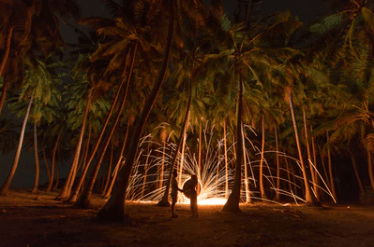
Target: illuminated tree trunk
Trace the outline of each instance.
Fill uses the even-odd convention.
[[[276,201],[280,201],[280,197],[279,193],[280,189],[280,165],[279,152],[279,148],[278,133],[277,126],[274,131],[275,141],[275,145],[276,151],[275,149],[276,158],[275,156],[276,162],[276,187],[275,194],[276,192],[274,199]]]
[[[229,193],[228,176],[228,164],[227,147],[227,120],[225,117],[224,122],[224,151],[225,169],[225,199],[228,199]]]
[[[11,42],[13,34],[14,27],[12,25],[9,29],[7,36],[5,48],[5,52],[3,56],[2,61],[0,65],[0,78],[4,75],[4,71],[9,57],[9,55],[11,48]],[[9,87],[9,83],[4,78],[2,93],[0,99],[0,117],[5,102],[7,91]]]
[[[313,178],[314,176],[314,185],[313,183],[315,193],[316,195],[317,201],[320,201],[321,188],[320,190],[319,186],[319,179],[317,163],[317,157],[315,145],[315,139],[312,135],[311,141],[312,145],[313,159],[314,169],[311,169],[312,177]],[[310,128],[312,132],[312,124],[310,127]]]
[[[74,174],[76,173],[77,168],[82,146],[85,129],[86,124],[92,97],[93,89],[94,88],[91,88],[88,94],[87,101],[83,118],[82,124],[78,141],[76,148],[75,154],[73,160],[67,179],[62,190],[56,199],[59,200],[64,200],[68,199],[71,193],[71,191],[75,178]]]
[[[170,17],[167,42],[165,49],[165,55],[163,60],[162,67],[159,71],[159,75],[142,111],[133,132],[126,157],[126,162],[119,172],[119,178],[116,184],[112,195],[104,207],[104,208],[99,211],[97,217],[100,219],[115,221],[128,221],[128,216],[125,215],[125,201],[127,186],[134,162],[138,147],[139,140],[141,136],[143,128],[152,109],[163,83],[166,70],[168,64],[171,47],[171,43],[173,34],[174,18],[174,11],[173,9],[174,1],[169,0],[168,4],[170,8]]]
[[[249,186],[248,177],[248,165],[246,159],[245,143],[244,130],[242,125],[242,135],[243,155],[244,173],[244,183],[246,199],[246,203],[251,203],[251,199]]]
[[[200,174],[202,171],[202,127],[201,120],[200,118],[199,125],[199,139],[198,156],[198,173]]]
[[[308,128],[306,114],[305,108],[303,108],[303,116],[304,130],[306,146],[308,159],[308,163],[307,165],[309,168],[313,184],[314,191],[316,192],[317,187],[316,184],[317,183],[316,180],[314,168],[312,165],[312,157],[310,149],[309,141]],[[318,202],[318,197],[316,197],[316,198]]]
[[[183,171],[184,160],[185,152],[185,147],[187,138],[187,134],[185,133],[184,132],[182,147],[181,153],[181,157],[179,167],[179,177],[178,186],[181,187],[182,187],[182,177],[181,175]],[[188,121],[187,119],[187,123],[188,125]],[[199,173],[195,174],[198,175],[198,174]],[[189,114],[188,115],[189,117]],[[198,177],[199,179],[199,176]]]
[[[111,147],[111,151],[109,165],[106,178],[105,181],[105,185],[102,191],[101,196],[104,196],[109,186],[110,182],[111,179],[110,179],[112,171],[113,164],[114,150],[114,144],[112,143]]]
[[[164,175],[165,167],[164,168],[165,160],[166,144],[166,140],[167,134],[166,136],[166,131],[163,127],[161,134],[161,137],[163,145],[161,161],[160,173],[159,178],[158,189],[161,189],[163,186]]]
[[[305,193],[305,199],[307,204],[313,204],[317,205],[315,198],[311,192],[311,190],[309,186],[309,181],[305,165],[303,159],[300,143],[299,138],[296,119],[294,111],[294,109],[292,97],[292,93],[291,88],[287,88],[289,89],[286,89],[287,98],[289,105],[290,108],[293,125],[298,152],[302,171],[304,181]]]
[[[232,191],[228,199],[223,208],[223,212],[241,212],[239,207],[241,187],[241,172],[243,152],[242,145],[243,140],[242,139],[242,121],[243,101],[242,103],[243,97],[243,87],[242,76],[240,73],[239,75],[238,104],[236,134],[237,139],[236,146],[237,148],[235,173],[234,184]]]
[[[98,174],[101,166],[102,161],[104,158],[105,154],[120,118],[126,102],[129,87],[132,76],[138,44],[139,43],[135,42],[133,50],[132,59],[127,78],[126,85],[122,101],[119,109],[117,115],[105,144],[102,151],[100,156],[91,173],[91,176],[88,184],[83,191],[78,202],[77,199],[79,191],[82,187],[85,177],[88,171],[89,166],[92,161],[97,150],[98,144],[96,146],[84,171],[83,172],[77,188],[72,196],[69,200],[70,203],[75,203],[75,205],[84,208],[89,208],[91,205],[91,201],[90,203],[93,188]],[[119,93],[117,92],[116,96],[113,103],[112,108],[114,108],[114,105],[118,100]],[[110,118],[112,114],[110,113],[107,118],[106,126],[102,129],[105,130]],[[103,130],[102,134],[104,134]]]
[[[32,190],[31,193],[35,193],[38,191],[39,177],[40,170],[38,169],[40,168],[39,165],[38,146],[37,137],[37,126],[35,122],[34,124],[34,147],[35,165],[35,174],[34,185]]]
[[[262,199],[267,199],[267,198],[264,187],[263,176],[263,169],[264,157],[265,139],[265,129],[264,116],[262,113],[261,120],[262,133],[261,144],[261,156],[259,168],[259,179],[260,195]]]
[[[123,155],[126,145],[128,137],[129,130],[132,123],[131,124],[129,120],[126,128],[126,132],[123,143],[121,149],[118,161],[116,166],[113,172],[112,178],[109,186],[108,189],[103,197],[105,198],[109,198],[112,192],[113,187],[117,177],[118,173],[119,170],[123,161]]]
[[[33,93],[30,97],[30,99],[24,119],[20,135],[20,137],[14,160],[13,165],[9,174],[7,178],[3,184],[0,190],[0,195],[6,195],[9,189],[12,180],[15,174],[16,170],[18,166],[20,156],[22,148],[24,136],[26,128],[26,126],[29,115],[33,100]]]
[[[327,131],[326,132],[327,141],[328,145],[327,150],[328,161],[329,177],[331,189],[332,194],[335,199],[337,198],[336,195],[335,186],[333,176],[332,166],[331,157],[331,153],[329,145],[329,135]]]

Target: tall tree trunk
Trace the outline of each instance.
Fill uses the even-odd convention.
[[[224,121],[224,151],[225,169],[225,199],[228,199],[229,193],[228,176],[228,165],[227,142],[227,118],[225,118]]]
[[[331,155],[329,139],[329,135],[327,131],[326,130],[327,144],[328,144],[327,151],[328,161],[329,177],[331,189],[332,194],[335,199],[337,199],[335,187],[333,175],[332,166]]]
[[[123,160],[123,155],[126,145],[128,137],[128,135],[130,127],[131,124],[128,122],[124,139],[122,146],[117,164],[113,172],[112,178],[109,186],[108,189],[103,197],[105,198],[109,198],[112,192],[113,187],[117,177],[119,169]]]
[[[367,153],[368,165],[368,171],[371,184],[371,185],[374,190],[374,181],[373,166],[372,157],[371,153],[369,149],[367,149]]]
[[[56,199],[59,200],[64,200],[68,199],[71,193],[71,190],[74,183],[75,177],[73,177],[76,172],[80,155],[86,124],[89,111],[93,92],[93,88],[91,88],[88,94],[87,101],[83,118],[82,124],[78,141],[76,148],[75,154],[73,160],[69,173],[63,188],[59,195],[58,195]]]
[[[309,166],[309,169],[313,185],[314,190],[316,193],[316,180],[315,173],[313,165],[309,142],[308,127],[307,122],[306,111],[304,107],[302,108],[303,112],[303,117],[304,131],[306,147],[307,151],[308,163],[306,166],[307,170]],[[316,199],[318,202],[318,198],[316,195]]]
[[[192,92],[190,87],[190,95],[188,103],[184,121],[183,124],[179,138],[178,144],[170,167],[169,170],[169,176],[167,181],[165,190],[162,199],[157,203],[159,204],[156,205],[165,207],[170,206],[170,204],[168,198],[170,187],[171,179],[174,167],[178,154],[181,145],[184,139],[185,134],[187,130],[187,124],[189,119],[190,109],[192,98]]]
[[[242,76],[243,75],[239,74],[239,82],[237,116],[236,136],[237,138],[236,147],[237,147],[235,174],[234,185],[231,193],[228,199],[223,208],[223,212],[241,212],[239,207],[241,187],[241,172],[243,152],[242,143],[243,142],[242,137],[242,121],[243,101],[242,103],[243,97],[243,87]]]
[[[179,167],[179,173],[177,174],[179,174],[178,178],[179,176],[178,186],[181,187],[182,187],[182,178],[181,174],[183,173],[184,160],[185,154],[185,149],[187,137],[187,135],[188,134],[184,133],[182,145],[181,156]],[[188,121],[187,119],[187,123],[188,125]],[[195,174],[198,175],[200,174]],[[189,117],[189,114],[188,115]],[[198,177],[199,179],[199,176]]]
[[[265,127],[264,114],[262,114],[261,117],[262,138],[261,139],[261,156],[259,168],[259,181],[260,193],[261,199],[267,199],[267,197],[265,191],[263,179],[264,175],[263,174],[264,154],[265,142]]]
[[[20,156],[22,148],[24,136],[26,128],[26,126],[29,115],[33,100],[33,93],[30,97],[29,103],[27,108],[26,115],[25,115],[21,131],[17,150],[15,156],[12,168],[7,178],[3,184],[0,190],[0,195],[6,195],[9,189],[10,185],[15,173],[18,166]]]
[[[198,173],[201,174],[202,170],[202,129],[201,118],[199,121],[199,138],[198,155]]]
[[[48,185],[50,181],[50,180],[54,178],[51,178],[51,173],[48,162],[45,149],[44,147],[42,151],[43,155],[43,158],[45,165],[47,173],[48,181]]]
[[[275,156],[276,162],[276,187],[274,200],[279,202],[280,200],[280,193],[279,195],[280,187],[280,167],[279,150],[279,146],[278,133],[277,126],[274,131],[275,141],[275,145],[276,151],[275,149],[276,154],[276,158]]]
[[[363,194],[364,192],[364,188],[362,184],[361,179],[360,179],[357,167],[357,165],[353,152],[349,149],[348,149],[354,170],[357,181],[359,186],[360,192],[360,194]]]
[[[321,194],[321,190],[319,186],[319,181],[320,181],[318,173],[317,158],[317,152],[315,146],[315,138],[312,136],[311,140],[312,146],[313,160],[314,168],[315,169],[311,170],[312,174],[312,179],[314,175],[314,184],[313,184],[316,197],[317,201],[320,201]],[[310,125],[310,129],[312,133],[312,125]]]
[[[104,134],[109,122],[114,110],[120,94],[122,88],[125,82],[127,83],[125,92],[124,101],[126,100],[128,89],[129,83],[130,85],[131,75],[133,70],[138,44],[136,41],[134,44],[131,63],[127,77],[125,75],[127,67],[126,64],[122,76],[122,80],[113,99],[111,107],[102,128],[95,146],[94,147],[89,159],[82,172],[80,180],[78,184],[77,188],[69,199],[69,203],[74,203],[77,201],[78,195],[82,187],[86,177],[89,167],[95,156]],[[82,207],[89,207],[90,204],[89,199],[86,198],[87,194],[82,202]],[[100,169],[100,164],[99,166],[97,162],[97,165]],[[123,101],[122,105],[125,103]],[[118,113],[121,114],[121,112]],[[101,151],[104,152],[106,151]]]
[[[318,204],[314,196],[311,192],[311,190],[309,186],[309,178],[304,162],[302,154],[301,146],[300,145],[299,136],[296,119],[294,111],[294,109],[292,97],[292,92],[290,87],[286,91],[287,96],[292,118],[293,126],[295,134],[295,138],[297,146],[300,162],[304,181],[305,193],[305,199],[307,204],[309,204],[318,205]]]
[[[170,0],[168,2],[170,9],[170,17],[167,42],[165,49],[165,54],[161,68],[155,84],[144,106],[140,116],[137,122],[129,144],[128,151],[126,157],[126,162],[119,172],[119,178],[115,186],[112,197],[109,199],[104,208],[99,211],[97,216],[99,219],[115,221],[127,221],[130,219],[125,214],[125,201],[126,193],[129,177],[131,173],[138,147],[139,140],[141,136],[142,131],[155,102],[163,83],[165,74],[169,59],[171,48],[171,43],[173,35],[174,17],[174,11],[173,9],[174,1]]]
[[[37,134],[37,126],[35,122],[34,124],[34,147],[35,165],[35,176],[34,185],[32,190],[31,193],[35,193],[38,191],[39,179],[39,172],[40,174],[39,165],[39,158],[38,151]]]
[[[242,143],[243,147],[243,155],[244,173],[244,184],[246,199],[246,203],[251,203],[251,199],[249,186],[248,177],[248,166],[246,157],[245,144],[244,129],[242,125],[242,133],[243,139]]]
[[[54,147],[52,151],[52,155],[51,172],[51,179],[48,184],[46,191],[46,192],[50,192],[52,188],[54,177],[54,173],[56,166],[56,155],[58,146],[60,141],[61,135],[62,132],[60,131],[57,137]],[[58,183],[58,179],[56,177],[56,183]]]
[[[11,42],[13,34],[13,30],[14,28],[12,25],[9,29],[7,36],[6,44],[5,49],[5,53],[4,53],[2,61],[0,65],[0,78],[4,75],[4,71],[8,60],[11,48]],[[9,83],[4,78],[2,93],[0,99],[0,117],[5,102],[7,91],[9,87]]]
[[[112,171],[113,162],[114,154],[114,144],[112,143],[111,147],[111,151],[109,165],[106,178],[105,181],[105,185],[102,191],[101,196],[104,196],[109,186],[110,182],[111,179],[110,179]]]
[[[84,171],[83,172],[77,188],[72,196],[69,200],[70,203],[75,203],[75,205],[80,207],[87,208],[91,207],[91,201],[90,203],[93,188],[99,171],[101,166],[101,164],[117,125],[122,114],[122,112],[126,103],[128,92],[129,87],[132,76],[138,44],[139,43],[135,42],[133,50],[132,59],[127,78],[126,85],[122,101],[117,116],[113,125],[110,132],[100,156],[100,157],[92,171],[89,183],[85,188],[83,192],[78,201],[77,202],[78,193],[82,186],[90,164],[93,158],[93,154],[91,154],[91,157]]]
[[[164,175],[165,166],[164,168],[165,160],[166,144],[166,142],[164,138],[162,138],[163,142],[163,148],[161,164],[160,170],[159,183],[158,188],[161,189],[163,185]]]

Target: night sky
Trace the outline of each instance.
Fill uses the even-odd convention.
[[[327,7],[322,4],[322,0],[300,0],[296,1],[292,0],[264,0],[261,10],[264,14],[279,11],[290,10],[292,15],[300,17],[298,18],[305,23],[312,21],[315,17],[323,15],[328,13]],[[25,187],[30,188],[33,186],[34,172],[34,160],[32,152],[26,153],[24,150],[21,154],[20,162],[12,182],[12,186],[19,187]],[[102,0],[77,0],[81,6],[82,10],[82,17],[101,16],[108,16],[108,13],[102,4]],[[15,153],[15,152],[1,157],[0,174],[0,185],[4,182],[9,172],[12,165]],[[72,29],[66,26],[62,26],[61,31],[63,36],[67,43],[76,43],[77,41],[76,36],[72,30]],[[223,0],[224,7],[228,15],[232,15],[237,5],[237,1],[233,0]],[[44,162],[41,162],[40,184],[47,182],[47,178],[44,166]],[[65,164],[61,171],[62,172],[61,177],[66,176],[69,168],[69,164]]]

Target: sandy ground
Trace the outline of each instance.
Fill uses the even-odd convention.
[[[104,205],[105,201],[99,198],[95,198],[94,203],[96,209],[85,210],[73,208],[53,200],[58,193],[46,193],[32,194],[25,190],[15,190],[5,197],[0,197],[0,247],[43,246],[98,246],[102,247],[127,246],[348,246],[352,247],[360,246],[367,247],[374,246],[374,208],[354,205],[325,205],[321,208],[308,207],[291,205],[285,206],[269,204],[256,203],[252,205],[241,205],[242,214],[222,213],[222,206],[199,206],[199,217],[195,219],[190,217],[189,205],[177,205],[177,213],[180,217],[175,219],[170,217],[170,209],[142,203],[127,203],[127,211],[134,221],[130,227],[117,223],[100,223],[95,220],[95,216],[99,208]]]

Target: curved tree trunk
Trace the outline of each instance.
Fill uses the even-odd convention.
[[[113,125],[110,132],[100,156],[100,157],[92,171],[89,183],[85,188],[83,192],[78,201],[77,200],[78,193],[81,188],[83,184],[84,179],[88,170],[90,161],[87,165],[83,174],[79,182],[79,184],[73,195],[69,200],[70,203],[75,203],[75,205],[80,207],[87,208],[91,206],[91,201],[92,191],[100,169],[102,161],[104,158],[107,148],[108,148],[115,130],[118,123],[122,114],[122,112],[126,103],[127,96],[130,83],[132,76],[135,60],[138,44],[136,41],[134,45],[134,50],[132,56],[132,60],[131,64],[127,78],[126,85],[123,98],[117,116]]]
[[[243,142],[242,137],[242,118],[243,104],[242,100],[243,96],[243,86],[242,77],[239,73],[239,82],[238,103],[237,122],[236,131],[236,135],[237,139],[236,146],[237,147],[235,174],[234,185],[231,193],[228,199],[223,208],[223,212],[241,212],[239,207],[241,187],[241,172],[243,152],[242,143]]]
[[[10,185],[15,173],[18,166],[20,156],[22,148],[24,136],[26,128],[26,126],[29,115],[33,100],[33,93],[30,97],[30,99],[24,119],[20,135],[20,137],[17,150],[15,156],[12,168],[6,180],[3,184],[0,190],[0,195],[6,195],[9,189]]]
[[[315,139],[312,135],[311,139],[312,147],[313,159],[314,169],[310,171],[312,171],[312,179],[314,175],[314,184],[313,184],[316,196],[317,201],[320,201],[321,195],[321,190],[319,186],[319,183],[320,179],[318,174],[317,157],[317,152],[315,146]],[[312,131],[312,124],[310,127],[311,133]]]
[[[128,151],[126,157],[126,162],[119,172],[119,178],[115,186],[112,197],[109,199],[104,208],[99,211],[97,217],[102,220],[121,221],[127,221],[130,219],[125,214],[125,201],[126,193],[129,177],[131,173],[138,147],[138,144],[145,124],[152,109],[163,83],[169,59],[171,48],[171,43],[173,34],[174,18],[173,1],[169,0],[168,2],[170,9],[170,17],[167,42],[165,49],[165,55],[163,61],[162,67],[159,72],[159,75],[142,111],[136,125],[130,141]]]
[[[290,88],[286,90],[286,92],[291,114],[293,125],[298,152],[302,171],[304,183],[305,191],[305,199],[307,204],[309,204],[318,205],[318,204],[314,196],[311,192],[311,190],[309,186],[309,178],[304,162],[302,154],[301,145],[300,146],[299,136],[296,119],[294,111],[294,109],[292,97],[292,92]]]
[[[52,187],[54,179],[54,173],[56,166],[56,156],[57,150],[61,136],[61,131],[60,131],[57,137],[52,153],[51,173],[51,179],[48,184],[46,191],[46,192],[50,192],[52,189]],[[58,180],[56,176],[56,183],[58,183]]]
[[[93,93],[93,88],[90,88],[88,96],[84,114],[82,124],[78,141],[73,161],[67,178],[63,188],[59,195],[58,195],[56,199],[59,200],[64,200],[68,199],[71,193],[71,191],[75,178],[76,177],[73,177],[76,172],[78,164],[81,149],[85,130],[88,115],[90,107],[92,95]]]
[[[10,27],[8,32],[7,37],[5,49],[5,52],[3,56],[2,61],[0,65],[0,78],[3,76],[6,65],[8,60],[11,47],[11,42],[13,34],[13,32],[14,26]],[[9,87],[9,83],[4,79],[3,85],[2,94],[0,98],[0,117],[5,102],[7,91]]]
[[[192,95],[191,88],[190,89],[190,95],[188,103],[184,121],[179,138],[178,144],[171,164],[169,170],[169,176],[167,181],[165,190],[162,198],[158,203],[157,205],[160,206],[166,207],[170,206],[169,199],[169,194],[171,179],[174,167],[178,154],[180,148],[184,140],[185,135],[187,130],[187,124],[189,119],[190,109],[192,99]],[[179,177],[181,177],[180,174]]]
[[[35,122],[34,125],[34,147],[35,165],[35,176],[34,185],[32,190],[31,193],[36,193],[38,191],[39,177],[39,159],[38,152],[37,135],[37,126]]]
[[[106,192],[103,197],[107,199],[108,198],[109,198],[112,192],[113,187],[117,177],[119,169],[123,160],[123,155],[126,145],[128,137],[128,135],[130,127],[130,123],[128,122],[126,130],[126,132],[122,146],[117,164],[113,172],[113,175],[109,186]]]
[[[368,166],[368,171],[371,184],[371,185],[374,190],[374,179],[373,168],[373,164],[370,150],[368,149],[367,148],[367,152]]]
[[[110,183],[110,179],[112,171],[113,164],[114,150],[114,144],[112,143],[111,147],[111,151],[109,165],[106,178],[105,181],[105,185],[101,193],[101,196],[104,196],[106,191],[107,191]]]

